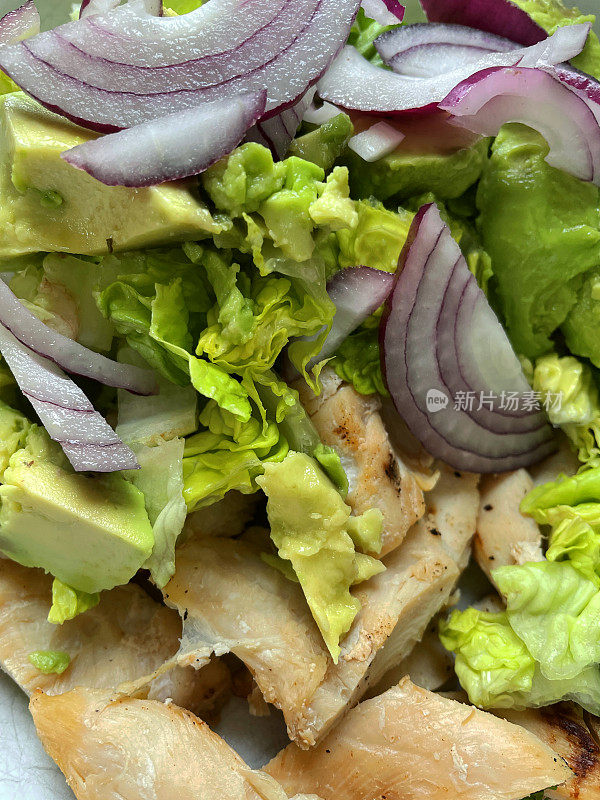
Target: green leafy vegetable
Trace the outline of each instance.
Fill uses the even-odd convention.
[[[357,16],[350,33],[348,40],[348,44],[352,45],[366,58],[379,67],[384,65],[374,45],[374,40],[380,35],[385,32],[399,27],[399,24],[395,25],[384,26],[367,16],[363,8],[359,8]]]
[[[67,653],[60,651],[43,651],[39,650],[29,654],[28,658],[31,664],[38,670],[44,674],[62,674],[68,667],[70,663],[70,657]]]
[[[377,328],[369,328],[361,327],[347,338],[338,349],[332,364],[338,376],[347,382],[352,384],[356,391],[364,395],[378,393],[383,396],[388,396],[381,370],[381,363]]]
[[[54,624],[62,624],[66,621],[72,619],[97,605],[100,599],[99,593],[90,594],[73,588],[54,578],[52,589],[52,604],[48,616],[48,621]]]
[[[164,587],[175,571],[175,546],[184,524],[187,513],[186,505],[183,495],[183,464],[184,442],[179,438],[150,447],[145,445],[132,446],[141,469],[127,472],[128,479],[144,494],[146,510],[153,529],[155,543],[151,555],[143,566],[150,571],[154,581],[159,588]]]
[[[541,561],[515,566],[504,566],[493,571],[493,578],[506,600],[508,621],[515,632],[525,644],[530,654],[539,664],[542,675],[551,680],[574,679],[589,666],[600,662],[600,594],[595,583],[586,579],[566,561],[558,562]]]

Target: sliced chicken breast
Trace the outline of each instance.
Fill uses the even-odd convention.
[[[561,473],[568,475],[572,475],[577,472],[581,465],[574,448],[569,439],[561,432],[556,432],[556,439],[558,448],[555,453],[542,461],[538,464],[532,466],[529,470],[535,486],[548,482],[555,481]]]
[[[402,660],[421,637],[429,621],[447,600],[459,573],[454,563],[425,525],[418,523],[401,546],[385,558],[386,571],[353,589],[362,607],[342,644],[338,664],[333,664],[299,587],[260,559],[260,549],[247,542],[216,539],[195,540],[178,549],[176,574],[164,591],[166,603],[177,608],[185,619],[180,663],[201,663],[213,653],[233,652],[248,666],[266,700],[282,710],[292,739],[305,747],[314,745],[352,704],[358,702],[369,684],[371,667],[380,678],[381,670]],[[394,643],[381,667],[376,667],[377,655],[394,632]]]
[[[438,633],[438,622],[435,618],[421,640],[413,648],[409,654],[397,666],[393,666],[374,686],[370,686],[366,696],[373,697],[382,693],[398,683],[403,677],[408,676],[418,686],[433,691],[443,686],[453,676],[453,656],[441,644]]]
[[[473,551],[478,564],[492,581],[491,574],[496,567],[512,564],[522,563],[526,560],[539,560],[543,558],[541,533],[537,524],[532,518],[521,514],[519,506],[523,498],[533,487],[533,480],[526,470],[520,469],[516,471],[497,475],[484,476],[481,481],[479,510],[477,518],[477,531],[473,544]]]
[[[384,516],[382,556],[388,553],[401,543],[410,527],[425,513],[423,493],[418,481],[401,454],[393,448],[380,414],[380,400],[375,396],[361,396],[349,385],[341,381],[331,369],[324,369],[322,375],[323,392],[316,397],[304,382],[297,382],[295,387],[323,442],[337,450],[348,478],[350,488],[347,501],[357,515],[374,506],[380,508]]]
[[[378,697],[365,701],[348,713],[342,722],[313,750],[305,752],[292,743],[264,768],[290,793],[298,791],[315,792],[326,800],[448,800],[520,800],[535,791],[562,783],[570,777],[570,769],[546,744],[525,729],[487,713],[416,687],[407,677],[400,684]]]
[[[545,793],[548,798],[556,798],[562,800],[600,800],[600,748],[594,733],[588,725],[580,709],[570,703],[562,703],[540,709],[529,709],[521,711],[502,711],[497,713],[512,723],[523,726],[542,740],[565,760],[573,772],[573,776],[555,790],[550,790]]]
[[[419,521],[410,531],[401,546],[384,558],[386,571],[356,588],[353,593],[361,600],[361,609],[343,642],[341,655],[337,666],[329,658],[326,676],[305,708],[294,739],[302,746],[312,746],[324,736],[346,710],[358,702],[370,686],[378,682],[387,671],[401,662],[421,638],[433,616],[445,605],[459,575],[456,565],[443,549],[438,536],[432,535],[423,521]]]
[[[152,600],[139,586],[131,584],[102,593],[100,602],[96,607],[61,625],[54,625],[47,621],[51,600],[52,578],[42,571],[26,568],[7,559],[0,562],[0,665],[29,695],[38,688],[49,694],[58,694],[79,685],[96,688],[114,688],[125,682],[133,682],[152,675],[177,651],[181,634],[181,620],[176,613]],[[150,683],[146,690],[153,698],[171,698],[180,704],[198,711],[210,708],[229,687],[229,673],[224,664],[214,663],[200,673],[190,668],[175,667]],[[70,664],[62,675],[44,674],[36,669],[29,660],[29,654],[35,651],[62,651],[70,655]]]
[[[264,774],[252,771],[230,747],[202,721],[189,712],[174,705],[155,701],[123,697],[112,699],[107,691],[80,688],[61,695],[49,696],[37,691],[31,699],[30,708],[38,734],[46,750],[59,766],[78,800],[286,800],[286,795],[273,779]]]
[[[478,487],[480,475],[458,471],[440,462],[439,469],[440,476],[435,486],[426,496],[427,506],[426,523],[431,532],[439,535],[443,547],[454,560],[462,571],[466,566],[469,560],[471,540],[475,534],[479,501]]]

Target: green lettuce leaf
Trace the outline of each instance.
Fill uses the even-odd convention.
[[[573,508],[561,506],[563,518],[553,529],[550,538],[546,558],[550,561],[566,561],[584,577],[600,588],[600,534],[583,517],[579,515],[577,506]],[[596,519],[600,508],[600,504],[594,504],[596,508]]]
[[[471,702],[482,708],[509,708],[520,709],[545,706],[564,700],[571,700],[578,703],[592,713],[597,713],[600,708],[600,670],[595,666],[586,668],[574,678],[562,680],[548,680],[542,673],[523,642],[512,629],[504,612],[492,614],[471,608],[461,611],[454,611],[449,618],[440,623],[440,638],[445,647],[456,654],[455,668],[462,687],[467,691]]]
[[[378,327],[360,327],[343,342],[336,352],[332,364],[338,376],[352,385],[359,394],[367,395],[377,393],[383,396],[388,396],[381,370]]]
[[[73,588],[65,584],[58,579],[54,578],[52,589],[52,604],[48,616],[48,622],[55,624],[62,624],[66,621],[72,619],[97,605],[100,599],[100,593],[89,594]]]
[[[70,657],[67,653],[60,651],[43,651],[35,651],[29,654],[28,658],[31,664],[38,670],[44,674],[62,674],[68,667],[70,663]]]
[[[361,606],[359,600],[350,594],[350,588],[359,577],[364,580],[382,571],[384,567],[380,561],[356,552],[354,537],[358,543],[377,541],[381,547],[382,516],[379,510],[369,512],[361,519],[349,523],[351,510],[316,462],[307,455],[291,451],[281,462],[264,464],[264,474],[255,479],[268,497],[267,507],[272,539],[277,548],[279,557],[290,562],[302,588],[312,613],[335,663],[340,653],[339,640],[348,631]]]
[[[558,506],[575,506],[586,503],[594,503],[600,501],[600,467],[596,467],[569,477],[562,475],[555,481],[546,483],[536,487],[528,493],[521,502],[520,507],[521,512],[529,515],[542,524],[548,524],[548,510]]]
[[[577,301],[583,273],[600,265],[600,220],[598,188],[550,166],[545,160],[549,147],[540,134],[525,126],[516,123],[503,126],[493,144],[490,158],[485,163],[477,194],[477,203],[480,213],[478,224],[484,249],[491,257],[497,291],[508,334],[517,352],[529,358],[535,358],[554,350],[550,336],[565,320]]]
[[[189,512],[218,501],[230,490],[234,489],[247,494],[257,491],[256,477],[262,473],[264,462],[283,460],[289,450],[287,442],[281,435],[277,423],[263,420],[257,410],[245,423],[220,407],[213,401],[209,401],[200,415],[200,422],[205,429],[186,439],[183,463],[184,489],[183,493]]]
[[[542,561],[516,566],[504,566],[493,571],[493,579],[506,600],[508,621],[515,632],[525,644],[530,654],[539,664],[542,675],[551,680],[562,680],[575,678],[586,668],[600,661],[600,594],[595,583],[584,578],[570,563]]]
[[[165,586],[175,571],[175,546],[184,524],[187,513],[186,503],[183,496],[183,465],[184,443],[183,439],[174,439],[151,447],[144,445],[132,446],[141,469],[128,471],[126,476],[144,495],[146,510],[153,529],[155,543],[151,554],[143,566],[150,571],[154,581],[159,588]]]
[[[453,611],[449,618],[440,622],[440,638],[444,647],[456,654],[455,670],[462,686],[467,692],[472,703],[481,707],[512,708],[515,704],[515,695],[521,696],[531,691],[535,668],[535,662],[524,643],[511,628],[505,613],[487,613],[471,607],[463,611]]]
[[[600,400],[598,390],[591,368],[583,362],[571,356],[558,357],[555,353],[536,359],[532,383],[534,391],[542,392],[549,418],[553,425],[559,426],[571,441],[577,450],[580,461],[589,466],[596,464],[600,458]]]

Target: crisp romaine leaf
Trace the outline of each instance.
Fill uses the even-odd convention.
[[[153,529],[155,543],[152,553],[144,565],[150,572],[154,581],[159,588],[164,587],[175,571],[175,546],[186,519],[187,509],[183,494],[183,467],[184,441],[179,438],[150,447],[145,445],[132,445],[141,469],[128,471],[126,476],[144,495],[146,510]]]
[[[361,327],[347,338],[338,349],[332,364],[338,376],[354,386],[355,390],[361,394],[366,395],[377,393],[383,396],[389,396],[382,376],[378,334],[378,329],[371,327]]]
[[[261,474],[265,461],[281,461],[288,452],[288,445],[275,422],[263,422],[258,413],[244,423],[222,409],[213,401],[209,401],[200,415],[200,423],[206,428],[186,440],[183,464],[184,482],[184,496],[189,512],[222,499],[227,491],[234,489],[247,494],[257,491],[256,477]]]
[[[546,483],[536,487],[525,496],[520,505],[521,512],[531,516],[542,524],[548,524],[547,510],[557,506],[577,506],[584,503],[594,503],[600,499],[600,467],[596,467],[569,477],[562,475],[555,481]]]
[[[566,561],[558,562],[541,561],[515,566],[505,566],[492,571],[493,579],[506,600],[508,621],[515,632],[525,644],[530,654],[539,664],[541,673],[550,680],[574,679],[590,665],[600,663],[600,595],[595,584],[585,578]]]
[[[382,563],[368,556],[358,558],[350,530],[359,542],[371,542],[381,536],[382,517],[380,512],[370,513],[360,522],[349,523],[351,511],[333,485],[314,460],[305,454],[290,452],[282,462],[264,464],[264,474],[255,479],[268,496],[267,508],[272,538],[281,558],[290,562],[297,576],[313,615],[335,663],[340,653],[339,640],[348,631],[360,607],[360,602],[350,594],[350,588],[358,578],[366,579],[382,571],[384,567]]]
[[[592,713],[597,713],[600,708],[600,670],[596,665],[586,668],[574,678],[563,680],[548,680],[541,672],[539,667],[529,653],[525,645],[512,629],[504,612],[492,614],[472,608],[462,611],[454,611],[448,620],[440,623],[440,637],[445,647],[456,654],[455,668],[461,684],[474,704],[484,708],[512,708],[519,709],[545,706],[564,700],[570,700],[578,703]]]
[[[60,651],[43,651],[39,650],[29,654],[28,658],[31,664],[38,670],[44,674],[62,674],[68,667],[70,663],[70,657],[67,653]]]
[[[99,593],[91,594],[77,590],[65,584],[58,579],[54,578],[52,589],[52,604],[48,616],[48,621],[54,624],[62,624],[66,621],[72,619],[97,605],[100,599]]]
[[[596,464],[600,458],[600,401],[598,391],[591,368],[583,362],[571,356],[560,357],[554,353],[537,359],[534,370],[532,383],[535,391],[539,391],[546,400],[544,404],[551,422],[562,429],[577,450],[579,459],[590,467]]]
[[[550,561],[567,561],[584,577],[600,588],[600,535],[583,517],[579,516],[577,506],[573,508],[561,506],[563,518],[552,530],[546,557]]]
[[[467,692],[472,703],[481,707],[512,708],[515,704],[515,694],[520,695],[530,692],[535,669],[535,662],[524,643],[512,629],[505,613],[487,613],[471,607],[463,611],[453,611],[449,618],[440,624],[440,639],[445,647],[456,654],[455,669],[462,686]]]

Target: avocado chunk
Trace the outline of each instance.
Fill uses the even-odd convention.
[[[199,239],[223,231],[224,225],[214,220],[208,208],[191,192],[194,182],[172,182],[144,189],[106,186],[86,173],[71,166],[60,157],[62,152],[97,136],[46,110],[21,92],[0,96],[0,229],[4,233],[0,239],[0,258],[8,258],[39,251],[57,251],[91,255],[106,253],[110,250],[142,248],[174,240]]]
[[[14,453],[4,476],[4,485],[0,486],[0,551],[10,558],[27,567],[41,567],[75,589],[92,594],[127,582],[150,556],[154,542],[153,531],[146,512],[143,493],[117,473],[94,477],[69,472],[53,462],[36,459],[28,448]]]
[[[487,157],[489,140],[484,139],[471,146],[461,147],[449,152],[416,152],[406,149],[412,145],[411,140],[399,147],[397,151],[376,161],[369,163],[349,149],[340,161],[349,167],[352,196],[358,198],[374,196],[382,200],[393,198],[398,201],[430,191],[440,200],[454,199],[460,196],[479,178]]]

